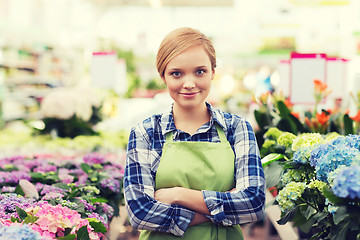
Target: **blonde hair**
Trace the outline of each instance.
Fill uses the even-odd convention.
[[[156,66],[159,73],[161,77],[164,77],[164,73],[167,65],[172,59],[187,49],[193,46],[198,45],[202,45],[205,51],[209,57],[211,64],[212,70],[214,70],[216,66],[216,57],[215,50],[212,43],[209,38],[199,31],[191,28],[183,27],[185,28],[179,28],[174,30],[167,35],[165,37],[161,43],[157,54],[156,61]]]

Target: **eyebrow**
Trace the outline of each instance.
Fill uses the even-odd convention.
[[[170,69],[166,70],[168,71],[179,71],[183,69],[180,68],[172,68]],[[195,67],[195,69],[206,68],[208,68],[208,66],[204,65],[200,66]]]

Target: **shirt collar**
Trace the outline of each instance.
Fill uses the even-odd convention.
[[[174,122],[173,111],[173,103],[170,110],[170,111],[163,113],[161,117],[160,124],[162,130],[162,134],[164,135],[169,132],[176,130],[176,127]],[[211,116],[210,121],[210,128],[215,122],[217,123],[221,126],[225,132],[226,130],[226,125],[224,119],[221,114],[221,112],[217,109],[213,108],[211,104],[207,102],[206,103],[207,108],[210,113]]]

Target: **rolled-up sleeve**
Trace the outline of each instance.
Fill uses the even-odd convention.
[[[147,132],[143,127],[139,126],[131,130],[127,149],[126,164],[124,176],[124,192],[126,204],[130,222],[134,228],[155,231],[166,232],[178,236],[183,236],[191,221],[195,213],[188,209],[178,205],[172,205],[164,204],[154,199],[154,192],[155,182],[154,180],[155,174],[152,169],[153,163],[157,157],[156,152],[152,150],[148,139]]]
[[[265,180],[259,151],[256,140],[251,124],[244,119],[242,119],[236,123],[233,137],[235,157],[235,169],[236,191],[230,192],[202,191],[205,202],[211,214],[211,219],[213,222],[227,226],[257,221],[262,219],[264,215],[265,191]]]

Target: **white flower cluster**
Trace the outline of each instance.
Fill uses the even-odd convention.
[[[74,115],[82,120],[87,121],[91,118],[92,112],[92,107],[99,107],[101,103],[99,98],[94,90],[95,89],[84,87],[76,87],[74,88],[62,88],[56,89],[48,94],[44,97],[41,103],[41,112],[44,118],[70,119]]]

